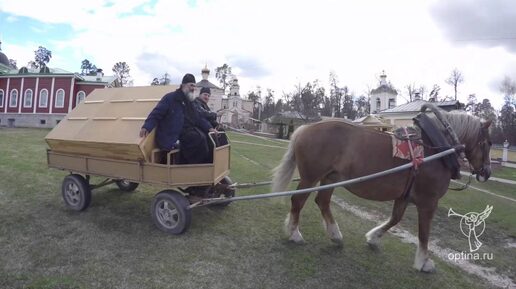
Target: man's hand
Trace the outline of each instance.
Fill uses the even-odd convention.
[[[218,135],[218,131],[216,129],[212,128],[210,128],[209,131],[211,133],[215,133],[213,134]]]
[[[142,139],[143,138],[146,137],[149,133],[145,128],[141,128],[139,135]]]

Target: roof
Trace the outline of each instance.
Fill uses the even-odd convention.
[[[372,90],[371,93],[372,94],[378,94],[384,92],[386,92],[392,94],[397,95],[398,93],[392,86],[383,84],[385,85],[382,85],[377,88]]]
[[[203,80],[205,79],[202,80],[198,82],[197,82],[196,86],[199,87],[206,87],[212,89],[210,88],[220,89],[222,88],[219,88],[219,87],[207,80]]]
[[[116,76],[102,76],[100,80],[100,81],[97,80],[97,76],[95,76],[81,75],[80,78],[81,78],[85,81],[89,82],[100,82],[111,83],[117,79]]]
[[[139,131],[148,115],[165,94],[177,88],[176,86],[148,86],[144,87],[129,87],[96,89],[82,102],[65,117],[45,138],[50,147],[53,151],[97,157],[109,157],[114,159],[137,160],[145,159],[147,152],[152,146],[153,139],[147,138],[143,140],[138,136]]]
[[[384,127],[388,128],[392,127],[392,125],[382,122],[381,120],[376,117],[372,115],[368,115],[361,118],[354,120],[353,123],[359,124],[364,126],[375,127]]]
[[[405,104],[400,105],[393,108],[384,110],[379,112],[379,114],[392,113],[416,112],[420,112],[422,105],[428,103],[432,103],[437,106],[445,110],[450,110],[458,108],[458,104],[459,102],[455,100],[453,101],[434,102],[430,102],[425,100],[414,100],[416,101],[409,102]]]

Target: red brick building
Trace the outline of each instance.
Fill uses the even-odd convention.
[[[24,67],[18,70],[10,68],[8,58],[0,50],[0,126],[17,127],[54,127],[60,120],[89,94],[95,89],[109,87],[115,82],[115,76],[104,76],[100,71],[96,76],[82,75],[55,68],[48,68],[40,70],[28,69]]]

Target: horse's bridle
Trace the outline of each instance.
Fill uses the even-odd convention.
[[[482,166],[479,170],[475,170],[469,162],[468,161],[470,168],[471,174],[482,175],[484,172],[484,165],[486,162],[486,148],[487,146],[491,146],[492,144],[489,138],[489,134],[488,133],[486,134],[487,129],[485,128],[481,128],[479,135],[477,145],[481,147],[480,148],[482,155]],[[489,158],[489,155],[487,155],[487,158]]]

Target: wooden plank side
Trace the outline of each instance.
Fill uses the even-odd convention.
[[[141,149],[137,144],[118,146],[111,144],[91,142],[48,139],[47,142],[54,152],[58,152],[82,156],[86,156],[102,158],[116,159],[137,161],[143,159],[143,155]]]
[[[48,167],[72,171],[79,172],[83,172],[87,171],[86,162],[85,158],[58,154],[48,151]]]
[[[140,180],[140,168],[138,162],[119,162],[111,160],[89,159],[88,162],[88,171],[93,175],[104,176],[117,179],[120,178],[137,181],[138,183]]]
[[[213,168],[214,168],[212,164],[201,164],[197,165],[186,165],[170,166],[170,177],[171,181],[169,184],[170,186],[191,185],[206,185],[213,184],[214,181],[213,176]]]
[[[230,169],[230,147],[231,146],[228,145],[221,147],[215,149],[214,158],[214,166],[213,177],[215,181],[217,181],[221,179],[225,176],[229,175]]]

